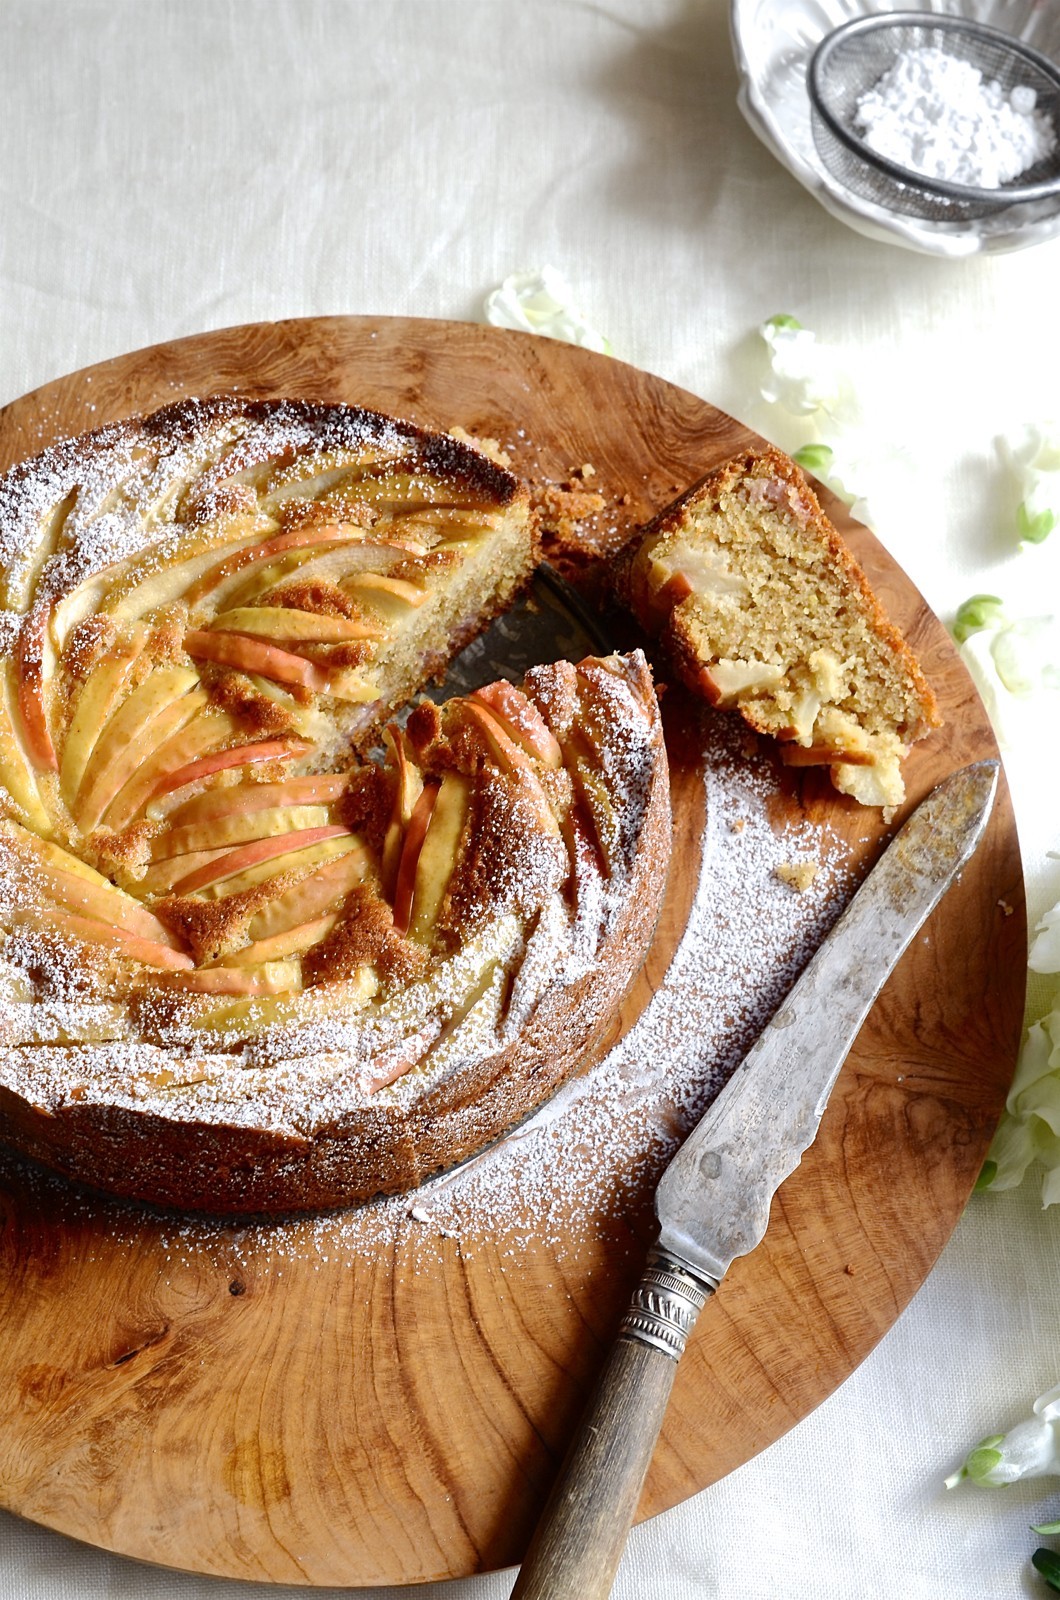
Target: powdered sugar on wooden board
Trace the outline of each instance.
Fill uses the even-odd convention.
[[[701,869],[685,933],[659,989],[628,1033],[596,1067],[567,1086],[526,1123],[462,1168],[432,1180],[416,1191],[335,1214],[244,1224],[154,1213],[133,1205],[88,1196],[4,1156],[0,1169],[12,1164],[11,1182],[38,1191],[43,1206],[100,1235],[98,1249],[131,1244],[149,1228],[174,1268],[191,1261],[260,1262],[276,1273],[295,1261],[323,1270],[356,1259],[391,1260],[397,1246],[406,1265],[436,1261],[455,1248],[466,1254],[486,1244],[515,1256],[532,1240],[546,1243],[559,1259],[586,1238],[606,1232],[618,1217],[639,1213],[680,1140],[737,1065],[850,895],[852,885],[846,846],[836,835],[807,821],[776,832],[770,820],[781,783],[771,760],[732,721],[715,715],[705,719],[703,758],[707,798]],[[801,893],[779,879],[776,868],[803,862],[816,866],[812,880]]]

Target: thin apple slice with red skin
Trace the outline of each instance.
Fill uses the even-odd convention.
[[[89,674],[77,699],[72,718],[64,738],[60,768],[60,790],[69,807],[75,800],[100,735],[117,706],[145,642],[146,634],[142,630],[117,658],[103,661]]]
[[[186,992],[211,995],[272,995],[301,990],[300,962],[292,960],[261,963],[257,966],[203,967],[188,971],[168,973],[158,979],[166,987]]]
[[[495,763],[518,780],[524,793],[532,800],[543,824],[550,833],[558,836],[559,826],[535,767],[534,761],[523,747],[510,737],[496,716],[482,704],[469,697],[463,704],[464,714],[482,736]]]
[[[425,839],[440,786],[436,780],[427,780],[414,809],[406,832],[397,872],[394,893],[394,930],[404,936],[409,930],[415,890],[417,862]]]
[[[165,925],[137,901],[109,884],[105,889],[75,874],[42,865],[38,869],[38,877],[44,894],[63,909],[158,944],[179,948],[179,943]]]
[[[100,820],[105,825],[115,829],[123,823],[128,801],[122,798],[127,785],[133,781],[151,756],[187,727],[207,705],[206,692],[194,691],[160,713],[146,728],[142,748],[131,748],[110,768],[105,790],[106,807]]]
[[[253,587],[247,585],[227,597],[231,603],[246,603],[252,595],[256,604],[269,604],[269,593],[293,578],[300,584],[320,581],[339,583],[366,571],[378,571],[426,552],[428,547],[421,542],[398,539],[384,543],[372,540],[332,548],[320,553],[309,551],[297,567],[283,570],[284,563],[277,563],[275,571],[261,570]]]
[[[359,843],[355,848],[325,863],[303,879],[286,890],[251,920],[247,931],[252,940],[260,941],[309,922],[343,902],[348,894],[371,873],[371,859],[366,848]]]
[[[339,799],[347,789],[351,774],[347,772],[310,774],[274,782],[258,783],[245,783],[209,790],[184,802],[170,813],[167,820],[171,826],[183,826],[276,807],[302,805],[326,805]]]
[[[202,897],[209,900],[217,900],[265,885],[279,878],[289,882],[288,874],[306,875],[321,864],[341,856],[350,850],[361,848],[360,841],[352,835],[348,835],[326,839],[315,844],[299,846],[285,854],[246,868],[232,877],[211,885],[201,892]]]
[[[126,827],[144,807],[158,783],[182,766],[194,755],[202,756],[231,740],[236,732],[235,724],[227,714],[206,708],[175,733],[158,745],[112,801],[107,814],[108,825],[116,830]]]
[[[330,524],[317,527],[306,527],[285,531],[255,545],[247,546],[229,555],[208,570],[186,590],[184,597],[190,609],[196,606],[203,598],[217,589],[224,579],[240,574],[246,576],[248,568],[261,562],[266,562],[286,551],[326,543],[342,543],[351,538],[351,533],[343,531],[343,525]]]
[[[383,844],[381,870],[384,894],[393,895],[406,832],[417,802],[423,790],[423,775],[417,764],[411,759],[407,737],[397,724],[390,724],[383,734],[388,753],[387,765],[394,768],[396,782],[391,814]]]
[[[36,929],[58,933],[66,940],[76,940],[86,945],[99,948],[162,971],[191,971],[195,966],[190,956],[169,946],[142,937],[123,928],[84,917],[72,912],[38,907],[30,911],[20,911],[13,920],[15,924],[28,929]]]
[[[385,635],[382,627],[364,620],[324,613],[307,612],[292,607],[264,605],[238,608],[221,613],[210,624],[211,631],[239,633],[272,640],[313,643],[326,643],[356,641],[377,641]]]
[[[256,941],[225,957],[223,965],[231,967],[235,966],[254,965],[302,954],[323,940],[338,921],[338,913],[332,913],[261,940]]]
[[[328,840],[351,836],[351,830],[338,824],[297,831],[277,837],[260,839],[225,852],[219,859],[195,870],[174,884],[174,891],[179,894],[192,894],[235,876],[247,868],[258,866],[276,858]]]
[[[75,875],[100,887],[112,887],[110,880],[94,868],[53,841],[40,837],[29,829],[9,821],[0,833],[0,846],[8,844],[16,851],[29,856],[46,866]]]
[[[256,810],[174,827],[171,823],[152,841],[152,861],[159,861],[219,846],[231,847],[268,837],[286,835],[331,824],[329,808],[322,806],[291,806]]]
[[[48,721],[44,694],[45,664],[44,660],[50,607],[44,604],[37,604],[24,620],[16,643],[15,658],[18,708],[28,755],[37,771],[58,771],[58,760]]]
[[[50,834],[53,830],[53,821],[41,796],[36,769],[32,765],[18,726],[20,719],[14,703],[16,698],[10,672],[10,663],[0,663],[0,779],[21,818],[37,833]]]
[[[298,685],[319,694],[328,692],[328,676],[314,662],[247,635],[193,629],[184,636],[183,647],[194,660],[206,660],[242,671],[258,673],[277,682]]]
[[[193,870],[219,860],[227,851],[227,847],[221,846],[216,848],[169,859],[149,865],[137,881],[138,892],[151,897],[163,896],[171,893],[176,883]]]
[[[167,927],[136,899],[127,894],[94,869],[53,842],[41,839],[28,830],[20,828],[0,835],[0,850],[9,853],[3,871],[21,870],[23,862],[40,893],[57,907],[106,925],[120,927],[129,934],[176,948],[180,946]]]
[[[57,616],[64,640],[75,623],[97,613],[106,615],[119,624],[134,622],[161,608],[182,600],[201,574],[215,567],[218,562],[260,542],[276,528],[271,522],[262,523],[256,515],[237,514],[225,518],[220,530],[198,532],[183,524],[177,534],[149,547],[130,563],[113,563],[58,603]]]
[[[355,598],[363,599],[370,604],[378,598],[388,601],[397,600],[409,608],[416,609],[423,605],[430,595],[430,591],[405,579],[395,578],[386,574],[364,573],[341,583],[342,590]]]
[[[417,857],[412,903],[407,929],[409,938],[421,943],[430,942],[455,867],[469,812],[471,788],[470,779],[459,773],[447,773],[443,779],[431,811],[429,824]]]
[[[306,742],[287,739],[273,739],[211,752],[184,764],[161,776],[150,792],[149,799],[158,799],[196,782],[201,782],[222,772],[236,768],[302,756],[310,747]]]
[[[158,747],[184,728],[207,704],[206,692],[200,689],[184,690],[175,670],[160,669],[141,688],[130,696],[111,720],[86,771],[79,793],[72,809],[75,820],[83,833],[91,832],[98,826],[125,786]],[[169,679],[173,696],[166,700],[167,686],[162,679]]]
[[[197,687],[199,681],[197,672],[192,668],[167,666],[156,669],[118,705],[100,732],[91,756],[85,767],[79,788],[71,803],[75,818],[101,777],[116,759],[127,750],[131,742],[139,740],[147,726],[160,712]]]
[[[188,1020],[190,1027],[197,1031],[230,1035],[245,1032],[248,1027],[257,1036],[264,1027],[281,1028],[336,1016],[348,1017],[364,1008],[379,990],[379,980],[371,967],[358,968],[355,976],[337,983],[313,987],[294,996],[263,997],[238,1000],[206,1010],[198,1010]]]
[[[551,769],[558,769],[562,764],[562,751],[559,743],[545,721],[538,707],[521,691],[507,680],[499,680],[474,691],[470,698],[481,702],[497,719],[507,733],[529,753]]]

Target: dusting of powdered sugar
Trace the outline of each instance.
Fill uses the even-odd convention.
[[[134,1245],[150,1215],[157,1219],[163,1251],[175,1267],[208,1258],[247,1264],[266,1260],[273,1272],[294,1261],[324,1269],[358,1260],[392,1260],[395,1248],[432,1270],[454,1245],[467,1256],[486,1244],[508,1256],[545,1243],[557,1258],[613,1228],[616,1219],[643,1211],[659,1176],[683,1137],[731,1074],[845,903],[853,887],[847,843],[829,829],[806,820],[775,825],[782,781],[772,759],[731,720],[713,715],[704,721],[706,805],[701,866],[686,929],[664,978],[632,1028],[595,1068],[568,1084],[528,1121],[462,1167],[432,1179],[415,1192],[320,1216],[233,1223],[183,1215],[168,1217],[141,1206],[86,1195],[18,1162],[20,1186],[48,1190],[48,1207],[90,1219],[104,1249]],[[776,868],[811,863],[813,879],[801,893],[778,877]]]

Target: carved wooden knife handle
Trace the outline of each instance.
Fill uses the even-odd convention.
[[[531,1543],[512,1594],[512,1600],[604,1600],[609,1595],[667,1407],[678,1361],[703,1304],[716,1285],[696,1277],[662,1250],[653,1250],[613,1349],[577,1431]]]

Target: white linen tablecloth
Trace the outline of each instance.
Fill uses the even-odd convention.
[[[0,9],[0,402],[100,358],[197,331],[265,319],[335,312],[477,318],[484,294],[514,269],[551,262],[563,270],[620,356],[696,392],[793,448],[799,432],[756,399],[762,351],[754,328],[773,312],[791,312],[841,352],[888,443],[907,446],[916,464],[916,493],[878,532],[943,617],[973,591],[1001,593],[1017,611],[1056,602],[1059,548],[1017,551],[994,436],[1060,410],[1057,317],[1060,241],[1006,256],[950,263],[867,241],[825,214],[757,141],[739,116],[724,0],[459,0],[8,0]],[[1060,1217],[1042,1212],[1032,1182],[1016,1193],[974,1199],[939,1264],[905,1315],[846,1385],[789,1435],[727,1480],[634,1532],[615,1592],[622,1600],[770,1594],[832,1600],[865,1592],[884,1600],[1007,1600],[1041,1591],[1026,1562],[1035,1541],[1026,1524],[1058,1514],[1047,1484],[945,1494],[940,1481],[978,1437],[1011,1425],[1060,1374]],[[246,1587],[156,1571],[86,1548],[0,1512],[0,1600],[237,1596]],[[1034,918],[1060,894],[1060,877],[1045,852],[1058,844],[1055,727],[1009,758]],[[500,1600],[512,1579],[503,1573],[437,1587],[437,1600]]]

